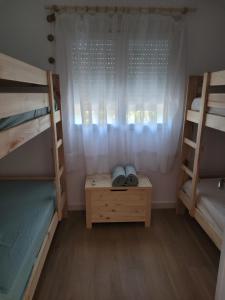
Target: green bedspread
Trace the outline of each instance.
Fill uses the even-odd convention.
[[[34,263],[55,210],[55,191],[53,182],[49,181],[0,181],[0,300],[17,300],[21,299]]]
[[[19,125],[23,123],[34,119],[45,115],[49,113],[49,111],[48,107],[40,109],[39,109],[24,113],[13,116],[8,117],[0,119],[0,131],[3,130],[8,129],[15,126]]]

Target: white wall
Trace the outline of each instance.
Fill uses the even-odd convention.
[[[225,4],[221,4],[223,0],[156,0],[110,0],[79,0],[73,1],[47,0],[22,0],[18,1],[12,0],[0,0],[0,51],[42,68],[51,68],[47,60],[52,54],[52,45],[47,41],[46,37],[50,30],[49,23],[46,22],[46,11],[44,8],[46,4],[67,2],[68,3],[86,4],[90,3],[93,5],[97,4],[130,5],[157,5],[161,4],[174,6],[176,4],[180,6],[185,5],[197,8],[197,11],[187,17],[188,58],[188,73],[197,74],[207,71],[225,68],[225,57],[224,53],[225,47],[224,31],[225,25]]]
[[[225,58],[224,54],[225,46],[224,32],[225,26],[225,7],[220,1],[216,0],[199,0],[195,2],[194,6],[198,8],[197,12],[193,14],[188,17],[188,27],[187,25],[188,33],[188,70],[189,74],[200,74],[206,71],[213,71],[225,68]]]
[[[187,17],[188,63],[187,69],[189,74],[200,74],[205,71],[225,69],[225,41],[224,37],[225,19],[225,5],[222,4],[222,0],[213,1],[209,0],[179,0],[149,1],[127,0],[107,1],[103,0],[95,1],[73,1],[79,4],[86,4],[90,3],[93,5],[99,4],[128,5],[160,5],[184,5],[196,7],[197,11]],[[4,53],[25,61],[39,67],[47,69],[51,67],[48,63],[47,58],[53,54],[52,44],[47,41],[46,36],[50,32],[51,28],[46,21],[46,12],[44,8],[46,1],[24,0],[17,1],[9,0],[0,0],[0,51]],[[48,132],[38,137],[4,159],[0,161],[0,174],[6,173],[42,174],[51,172],[50,136]],[[177,173],[177,164],[169,174],[163,175],[156,173],[152,173],[151,179],[154,186],[154,201],[160,205],[164,203],[173,203],[175,200],[175,196]],[[205,156],[204,161],[210,166],[203,168],[206,173],[210,171],[215,165],[225,170],[221,163],[220,158],[208,164],[208,158],[213,156]],[[81,199],[70,200],[70,204],[74,206],[83,204]],[[218,145],[224,138],[223,133],[217,142],[218,149],[223,149]],[[47,4],[65,2],[49,0]],[[211,153],[212,147],[207,147],[206,154]],[[214,136],[212,132],[209,135]]]
[[[12,0],[2,0],[0,8],[0,51],[7,54],[42,68],[49,68],[47,61],[50,50],[50,45],[46,39],[46,36],[48,32],[48,24],[45,17],[44,0],[22,0],[18,1]]]

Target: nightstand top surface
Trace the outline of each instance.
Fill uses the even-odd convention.
[[[109,189],[109,188],[114,190],[129,189],[146,189],[152,188],[152,185],[148,177],[144,175],[140,174],[138,174],[138,178],[139,182],[138,186],[132,187],[134,186],[126,186],[116,187],[112,187],[112,183],[111,176],[110,174],[96,174],[94,175],[86,176],[85,189],[94,189],[98,188],[105,189]]]

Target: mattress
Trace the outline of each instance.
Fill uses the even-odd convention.
[[[20,114],[0,119],[0,131],[3,130],[8,129],[15,126],[19,125],[23,123],[34,119],[45,115],[49,113],[49,109],[50,108],[46,107],[44,108],[43,108]]]
[[[219,115],[221,116],[225,116],[225,109],[217,108],[213,108],[209,107],[207,112],[211,114]],[[192,110],[196,111],[200,111],[201,98],[199,97],[197,98],[195,98],[192,103],[191,108]]]
[[[46,107],[42,108],[19,114],[4,118],[0,119],[0,131],[3,130],[5,130],[13,127],[40,117],[41,117],[50,113],[50,109],[49,107]],[[57,112],[58,108],[59,98],[55,95],[54,94],[54,99],[55,109]]]
[[[218,184],[219,178],[215,179],[201,179],[199,183],[197,188],[198,200],[197,205],[198,209],[202,212],[207,219],[210,224],[215,228],[218,234],[222,234],[224,230],[225,226],[225,185],[222,189],[218,189]],[[190,196],[191,194],[191,179],[183,185],[183,191]]]
[[[49,226],[55,210],[55,191],[53,182],[49,181],[0,181],[0,300],[16,300],[21,299],[28,280],[37,256]]]

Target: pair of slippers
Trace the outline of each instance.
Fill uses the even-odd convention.
[[[137,186],[138,184],[138,178],[135,167],[132,165],[127,165],[124,167],[120,165],[119,165],[115,167],[112,172],[112,185],[113,187],[130,186]]]

